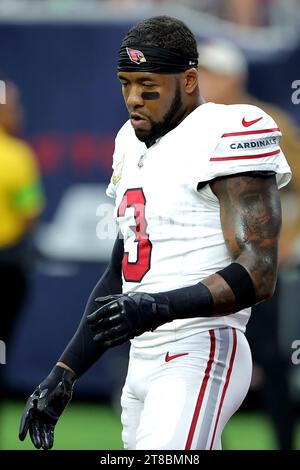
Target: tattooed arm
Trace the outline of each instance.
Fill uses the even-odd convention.
[[[234,261],[241,264],[248,272],[252,280],[256,296],[256,303],[272,296],[275,288],[277,273],[277,259],[278,241],[281,224],[281,210],[279,196],[275,176],[248,175],[235,175],[214,180],[211,184],[211,188],[219,200],[222,229],[229,253]],[[238,310],[232,290],[223,278],[216,273],[200,281],[210,289],[214,302],[214,311],[211,315],[223,315],[227,313],[233,313]]]

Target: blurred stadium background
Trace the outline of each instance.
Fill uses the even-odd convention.
[[[255,0],[246,2],[242,12],[238,5],[245,2],[223,1],[167,1],[17,0],[0,0],[0,73],[18,85],[26,114],[26,124],[23,136],[34,149],[38,157],[46,199],[46,206],[34,239],[35,268],[31,273],[31,286],[23,309],[15,325],[13,338],[7,346],[6,366],[0,365],[5,376],[6,396],[0,411],[0,449],[32,449],[31,443],[18,443],[17,434],[20,415],[26,397],[49,371],[76,327],[91,289],[103,271],[109,257],[113,239],[96,238],[96,225],[101,224],[108,232],[112,209],[105,195],[105,187],[110,177],[114,135],[127,117],[116,75],[116,62],[120,41],[130,26],[138,20],[159,14],[167,14],[180,18],[188,24],[199,40],[217,38],[233,41],[244,53],[249,66],[249,91],[258,98],[277,105],[289,113],[300,126],[300,105],[292,101],[293,83],[300,78],[300,1]],[[56,449],[121,449],[119,397],[126,372],[128,345],[108,352],[78,383],[74,400],[57,428]],[[223,444],[225,449],[277,449],[277,444],[272,425],[261,404],[258,385],[256,389],[251,390],[242,408],[232,419],[225,430]],[[280,315],[280,336],[282,347],[288,357],[292,354],[291,343],[300,337],[299,304],[300,288],[299,263],[296,256],[294,262],[282,272],[283,290]],[[290,364],[289,385],[296,416],[300,413],[300,367]],[[300,449],[300,426],[296,430],[294,447]],[[96,209],[105,203],[106,213]],[[282,378],[278,369],[278,382]]]

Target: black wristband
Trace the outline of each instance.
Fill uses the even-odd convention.
[[[163,293],[167,296],[171,306],[171,312],[173,319],[178,319],[198,317],[207,317],[211,315],[213,308],[213,299],[210,291],[207,286],[206,286],[200,282],[198,284],[170,291]]]
[[[239,309],[245,308],[251,306],[255,304],[256,297],[253,282],[248,272],[241,264],[234,262],[225,268],[217,272],[227,283],[229,285],[235,296],[236,304]]]

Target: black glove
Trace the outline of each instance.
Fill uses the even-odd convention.
[[[34,391],[27,401],[20,423],[19,438],[23,442],[29,429],[31,439],[34,445],[38,449],[42,447],[45,450],[51,449],[54,441],[54,428],[60,416],[72,397],[73,388],[76,377],[74,373],[56,365],[47,377]]]
[[[156,329],[159,325],[173,321],[171,305],[167,296],[163,294],[133,293],[127,293],[129,294],[113,295],[97,298],[94,300],[102,306],[99,309],[87,316],[87,321],[95,335],[93,339],[100,342],[107,348],[121,344],[130,339],[147,331]]]

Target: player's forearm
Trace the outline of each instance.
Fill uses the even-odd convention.
[[[168,297],[171,307],[171,316],[175,319],[199,316],[220,316],[234,313],[253,305],[272,296],[275,288],[277,273],[277,250],[273,255],[266,256],[266,251],[260,251],[260,256],[252,250],[247,253],[243,253],[233,262],[221,270],[209,276],[196,285],[171,291],[165,293]]]
[[[104,352],[103,348],[102,348],[93,341],[93,335],[86,322],[86,317],[91,313],[97,309],[97,305],[93,300],[100,295],[107,296],[110,292],[109,286],[106,281],[107,272],[106,271],[95,287],[90,296],[80,323],[77,330],[59,359],[58,363],[62,364],[62,367],[66,366],[73,371],[74,371],[78,378],[95,363],[101,356]]]
[[[59,359],[57,365],[72,370],[78,378],[101,357],[105,350],[102,346],[93,341],[94,334],[89,327],[86,320],[87,316],[99,308],[98,304],[94,301],[97,297],[106,296],[112,294],[120,294],[122,290],[121,265],[123,254],[123,241],[118,237],[115,243],[110,264],[102,276],[93,290],[88,300],[82,319],[76,332]]]
[[[221,276],[217,274],[213,274],[202,280],[202,284],[208,287],[212,297],[213,303],[212,309],[210,315],[215,316],[223,315],[233,313],[237,311],[237,308],[235,296],[232,290],[227,283]]]
[[[255,302],[255,291],[252,280],[247,270],[240,263],[234,262],[206,279],[208,286],[203,282],[190,286],[159,293],[148,293],[132,292],[119,296],[108,296],[100,300],[102,306],[86,319],[94,333],[94,341],[100,345],[104,345],[108,348],[118,345],[147,331],[154,330],[158,327],[173,320],[190,318],[219,316],[233,313],[247,307],[252,306]]]
[[[277,275],[277,251],[267,256],[266,253],[261,253],[261,256],[254,255],[254,252],[243,254],[234,261],[245,269],[249,275],[249,286],[251,281],[253,288],[252,296],[253,300],[253,305],[272,296],[275,288]],[[237,298],[230,285],[223,277],[216,273],[202,280],[202,283],[209,288],[213,301],[213,307],[210,315],[224,315],[234,313],[241,309],[240,303]],[[241,296],[243,297],[242,291]]]

